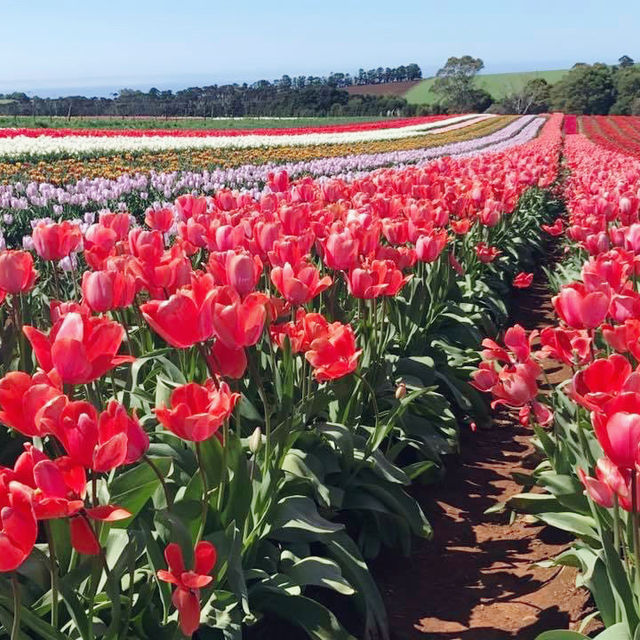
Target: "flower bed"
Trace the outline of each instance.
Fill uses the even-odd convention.
[[[509,508],[534,514],[536,518],[576,536],[575,545],[555,559],[556,564],[577,567],[582,573],[581,582],[591,590],[600,618],[607,629],[597,638],[638,637],[640,605],[640,475],[640,397],[637,384],[639,351],[640,303],[637,281],[640,230],[638,188],[640,163],[625,154],[607,150],[580,135],[566,137],[564,153],[569,174],[563,191],[569,215],[565,234],[566,256],[550,275],[550,282],[557,293],[552,300],[558,323],[529,335],[518,325],[505,333],[506,350],[491,341],[485,342],[484,362],[474,375],[476,387],[493,393],[495,403],[519,409],[522,421],[534,423],[536,445],[546,458],[523,482],[527,488],[537,485],[545,491],[517,494],[506,503]],[[570,368],[573,376],[548,393],[542,405],[539,386],[540,361],[549,357]],[[591,137],[596,125],[609,142],[615,139],[608,120],[585,119],[582,128]],[[565,631],[547,632],[538,640],[552,640],[567,637]],[[546,231],[562,236],[564,227],[560,220]],[[572,638],[587,640],[585,634],[573,633]]]
[[[410,127],[439,121],[452,117],[445,115],[435,115],[430,116],[407,118],[391,118],[374,121],[328,125],[322,125],[311,127],[293,127],[242,129],[163,129],[159,128],[149,129],[101,129],[61,128],[24,128],[20,127],[6,128],[0,128],[0,138],[12,138],[19,137],[36,138],[49,137],[53,138],[68,137],[146,137],[150,136],[191,137],[211,137],[222,136],[226,137],[252,135],[276,136],[321,133],[335,133],[361,131],[371,131],[401,127]]]
[[[494,118],[491,114],[469,114],[425,121],[411,119],[408,125],[386,127],[356,128],[326,132],[322,130],[275,134],[271,132],[258,134],[252,131],[236,131],[229,134],[225,131],[206,132],[202,135],[181,134],[176,136],[171,132],[140,132],[136,130],[100,132],[96,135],[91,129],[79,134],[70,132],[62,136],[42,134],[38,136],[21,134],[13,136],[0,136],[0,158],[13,158],[28,159],[42,157],[83,157],[94,153],[113,154],[192,149],[208,149],[274,147],[287,147],[300,145],[343,144],[399,139],[414,136],[421,136],[432,130],[469,121]]]
[[[475,361],[479,327],[505,319],[503,295],[513,280],[520,287],[528,280],[517,272],[533,264],[541,248],[540,222],[551,223],[554,212],[548,189],[558,174],[561,116],[551,116],[538,139],[505,151],[466,158],[443,158],[418,166],[379,170],[353,177],[291,180],[284,171],[269,177],[269,189],[255,197],[223,190],[208,196],[183,195],[168,207],[147,210],[144,226],[134,226],[127,212],[104,212],[86,228],[68,221],[36,223],[28,250],[0,251],[2,352],[0,421],[11,429],[3,448],[0,570],[13,577],[0,582],[0,616],[33,636],[53,638],[187,637],[236,638],[267,615],[285,618],[316,638],[389,638],[384,606],[365,562],[385,545],[408,552],[412,536],[430,536],[430,524],[406,488],[413,480],[429,481],[441,475],[445,455],[456,451],[458,424],[486,418],[485,404],[466,381]],[[360,628],[347,631],[308,587],[330,589],[350,599],[361,618]]]
[[[63,211],[70,215],[80,216],[89,211],[107,207],[126,209],[141,218],[150,204],[161,208],[163,202],[184,193],[214,191],[224,187],[248,189],[256,198],[269,180],[269,176],[281,168],[291,175],[338,176],[349,179],[380,167],[395,164],[419,164],[443,155],[470,155],[492,149],[501,150],[526,142],[536,135],[544,119],[525,116],[489,135],[430,148],[322,159],[304,162],[247,166],[201,173],[192,172],[126,176],[113,181],[101,180],[84,180],[61,189],[49,184],[17,184],[0,187],[0,210],[5,210],[4,237],[9,246],[15,246],[29,227],[29,222],[38,217],[59,216]]]
[[[116,155],[92,155],[81,158],[68,158],[28,161],[14,159],[0,163],[0,178],[4,181],[15,180],[49,182],[64,184],[74,180],[98,177],[113,179],[125,173],[212,169],[218,167],[231,167],[249,164],[279,163],[309,159],[417,148],[438,145],[450,140],[462,140],[497,130],[509,122],[510,118],[497,118],[477,122],[467,121],[432,131],[428,136],[412,136],[394,140],[329,145],[325,144],[300,146],[245,149],[228,148],[221,150],[191,149],[158,153],[127,153]]]

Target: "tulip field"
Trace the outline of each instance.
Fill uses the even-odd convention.
[[[640,300],[640,161],[635,159],[637,118],[466,115],[257,130],[0,129],[0,625],[14,639],[226,639],[288,637],[277,624],[315,640],[393,639],[384,597],[369,567],[380,554],[410,554],[415,543],[435,533],[413,487],[447,482],[447,465],[460,451],[460,434],[493,428],[493,409],[528,427],[540,455],[521,492],[495,508],[527,515],[571,534],[574,543],[550,563],[577,567],[605,628],[601,640],[640,638]],[[511,295],[547,279],[557,323],[530,332],[509,322]],[[549,359],[567,366],[567,379],[552,389],[543,373]],[[586,638],[580,631],[547,630],[539,640]],[[562,259],[540,270],[550,245],[563,253]]]

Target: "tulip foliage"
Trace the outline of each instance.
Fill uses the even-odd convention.
[[[32,249],[0,251],[1,339],[0,422],[7,427],[0,459],[0,623],[17,638],[23,633],[40,638],[241,638],[244,629],[274,615],[319,638],[389,638],[385,609],[365,562],[387,545],[408,554],[412,537],[432,534],[424,513],[406,490],[412,481],[430,482],[442,476],[444,456],[457,450],[457,423],[488,418],[481,396],[468,382],[480,333],[505,320],[504,296],[514,280],[522,287],[542,245],[540,224],[551,225],[557,209],[548,189],[557,178],[561,118],[553,116],[537,140],[504,152],[462,159],[443,158],[419,167],[383,169],[346,180],[334,178],[289,180],[287,174],[274,174],[260,198],[223,190],[212,196],[185,195],[135,221],[125,212],[101,212],[98,221],[84,228],[69,223],[41,222],[33,229]],[[505,401],[528,402],[537,417],[542,411],[527,385],[537,371],[524,336],[517,334],[506,357],[496,345],[494,359],[517,371],[513,380],[489,370],[474,380],[477,388],[499,379]],[[346,630],[327,606],[326,590],[334,590],[361,614],[361,628]]]
[[[496,403],[520,408],[521,415],[534,424],[537,445],[545,459],[524,482],[528,489],[536,485],[546,491],[517,494],[506,503],[510,508],[531,513],[544,522],[565,530],[578,538],[573,547],[556,558],[556,564],[578,567],[582,573],[581,582],[590,589],[606,629],[601,638],[640,638],[640,347],[640,297],[638,285],[640,245],[639,194],[640,164],[631,158],[595,145],[579,133],[566,137],[564,153],[569,171],[563,190],[569,218],[564,231],[566,258],[550,272],[550,282],[557,292],[552,301],[558,324],[543,328],[538,335],[527,335],[521,327],[510,328],[505,335],[505,348],[485,340],[484,361],[473,375],[475,387],[492,392]],[[566,380],[554,390],[547,388],[543,400],[554,405],[540,409],[540,363],[550,358],[570,369]],[[542,228],[553,236],[562,236],[564,225],[560,220]],[[564,631],[543,633],[539,640],[569,638]],[[587,638],[577,632],[570,637]]]

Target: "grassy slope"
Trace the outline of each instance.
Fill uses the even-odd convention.
[[[367,117],[317,117],[277,119],[241,118],[235,119],[231,118],[219,119],[192,117],[177,118],[131,117],[118,118],[112,117],[72,117],[68,121],[66,117],[26,116],[0,116],[0,127],[54,128],[155,129],[243,129],[282,128],[331,125],[336,124],[346,124],[373,121],[383,119],[375,116]]]
[[[543,78],[550,83],[556,83],[568,70],[552,70],[550,71],[541,71],[495,74],[483,74],[476,77],[477,86],[486,89],[495,99],[499,99],[511,92],[519,89],[530,80],[537,78]],[[409,103],[416,104],[430,104],[438,100],[438,96],[430,90],[435,78],[428,78],[409,90],[405,95]]]

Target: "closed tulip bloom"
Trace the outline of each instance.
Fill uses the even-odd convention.
[[[51,403],[62,396],[62,392],[52,384],[45,374],[37,374],[33,376],[21,371],[13,371],[6,374],[0,381],[0,422],[28,437],[43,437],[47,432],[41,423],[42,414],[46,412]]]
[[[232,251],[225,252],[215,252],[210,255],[208,266],[209,271],[213,274],[217,284],[231,286],[243,297],[255,289],[262,273],[263,267],[261,259],[257,256],[251,256],[247,253]]]
[[[444,229],[439,231],[435,231],[427,235],[422,235],[417,239],[415,248],[417,259],[422,262],[430,263],[435,261],[439,256],[448,242],[448,235]]]
[[[194,548],[194,563],[193,570],[186,570],[182,550],[178,544],[174,543],[167,545],[164,553],[168,571],[160,569],[157,573],[159,579],[174,585],[175,589],[172,596],[172,602],[177,609],[181,631],[185,636],[190,637],[195,633],[200,625],[200,589],[209,585],[213,580],[211,573],[216,563],[217,555],[215,546],[207,541],[200,541]]]
[[[145,222],[151,229],[159,231],[162,233],[168,232],[174,224],[174,214],[173,210],[168,208],[156,209],[150,208],[145,215]]]
[[[0,251],[0,290],[13,295],[29,291],[33,286],[38,273],[34,268],[33,258],[29,252],[13,250]]]
[[[66,314],[55,323],[47,335],[34,327],[26,326],[22,329],[30,342],[39,365],[47,374],[55,369],[63,383],[76,384],[84,384],[97,379],[116,366],[133,361],[134,357],[117,355],[125,333],[122,325],[103,317],[88,317],[76,312]]]
[[[82,235],[78,226],[68,221],[64,221],[60,223],[53,223],[49,224],[42,222],[38,223],[34,229],[32,235],[34,247],[37,253],[43,260],[54,261],[60,260],[66,257],[79,246],[82,239]]]
[[[220,376],[234,379],[238,379],[242,378],[246,370],[248,363],[246,353],[244,348],[236,349],[229,349],[221,340],[216,340],[211,349],[207,355],[207,359],[210,369]]]
[[[331,269],[338,270],[347,270],[356,266],[358,257],[359,247],[358,241],[348,228],[343,231],[331,233],[323,243],[324,254],[323,256],[325,264]]]
[[[328,333],[313,340],[305,356],[314,369],[314,376],[320,382],[327,381],[343,377],[355,371],[361,351],[356,349],[355,335],[351,326],[336,322],[329,326]]]
[[[181,438],[188,441],[200,442],[208,439],[217,432],[223,423],[231,414],[240,397],[239,393],[232,393],[226,382],[220,382],[217,387],[213,380],[209,380],[203,385],[189,383],[175,389],[171,394],[169,407],[159,407],[154,410],[159,422],[167,429]]]
[[[271,280],[278,291],[291,305],[298,306],[307,303],[332,284],[331,276],[325,276],[321,278],[318,269],[310,263],[301,262],[294,266],[288,263],[281,267],[273,267],[270,275]]]
[[[258,292],[251,293],[242,300],[236,290],[228,286],[220,288],[216,294],[213,310],[213,326],[215,335],[230,349],[238,349],[256,344],[262,335],[266,317],[265,305],[268,299],[266,295]]]
[[[101,271],[85,272],[82,279],[82,291],[84,300],[92,311],[99,313],[130,306],[133,302],[136,292],[136,286],[135,277],[128,273],[110,269]]]
[[[16,570],[26,559],[33,549],[36,541],[38,530],[30,491],[18,482],[10,482],[0,492],[0,572],[7,572]]]

